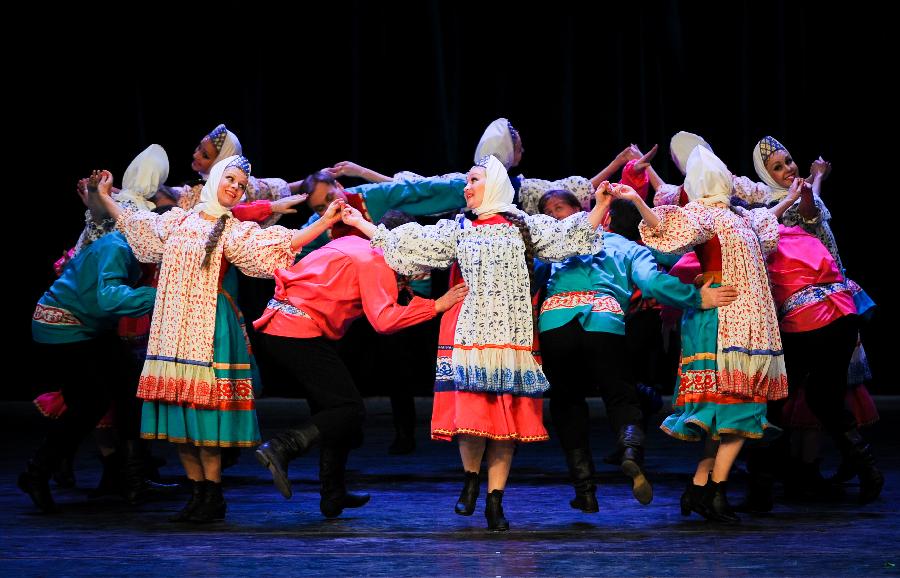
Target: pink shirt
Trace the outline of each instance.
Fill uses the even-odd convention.
[[[806,303],[795,308],[781,318],[780,327],[783,332],[798,332],[809,331],[823,327],[845,315],[857,313],[850,289],[837,290],[837,284],[844,283],[844,278],[830,253],[819,240],[799,227],[787,227],[779,225],[779,241],[777,249],[768,259],[768,266],[774,299],[779,315],[786,300],[801,291],[816,286],[825,289],[826,295],[818,300],[808,299]]]
[[[345,236],[330,242],[287,269],[278,269],[275,273],[276,288],[274,298],[263,314],[253,325],[258,331],[272,335],[297,338],[323,337],[334,340],[341,338],[355,319],[365,315],[375,330],[380,333],[390,333],[433,318],[436,314],[434,300],[414,297],[407,307],[397,304],[398,291],[395,273],[384,261],[381,250],[371,248],[369,241],[355,236]]]

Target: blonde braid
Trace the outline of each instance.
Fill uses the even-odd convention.
[[[223,214],[216,222],[210,233],[205,245],[205,256],[202,265],[204,269],[208,268],[211,260],[212,254],[221,237],[225,227],[226,222],[229,217],[227,214]]]

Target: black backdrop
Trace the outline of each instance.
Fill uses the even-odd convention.
[[[389,174],[403,168],[426,174],[468,169],[481,130],[491,119],[506,115],[521,132],[526,151],[520,171],[534,177],[592,176],[629,142],[662,148],[655,164],[663,177],[677,178],[666,144],[674,131],[689,130],[703,135],[734,172],[753,176],[751,150],[760,137],[769,133],[785,143],[803,168],[821,153],[835,167],[822,192],[833,214],[833,225],[848,271],[881,306],[876,318],[865,330],[878,392],[897,392],[891,369],[897,308],[892,302],[894,193],[892,136],[895,124],[891,31],[885,17],[846,3],[835,10],[820,3],[740,2],[654,2],[617,6],[585,2],[544,2],[530,9],[523,4],[427,1],[402,3],[346,2],[269,6],[264,3],[128,6],[149,13],[137,18],[121,7],[58,9],[9,22],[22,36],[6,38],[7,124],[12,128],[7,157],[7,253],[16,265],[7,270],[12,365],[26,377],[3,389],[3,397],[28,397],[42,361],[29,348],[28,313],[52,279],[51,263],[76,239],[82,224],[73,182],[94,167],[110,168],[118,178],[135,154],[154,141],[167,149],[171,164],[169,185],[191,179],[190,156],[199,138],[221,121],[238,134],[256,175],[296,179],[339,160],[350,159]]]

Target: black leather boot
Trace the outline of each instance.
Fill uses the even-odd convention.
[[[340,515],[345,508],[358,508],[369,502],[370,498],[369,494],[353,494],[347,492],[345,482],[346,464],[350,448],[342,447],[322,446],[320,450],[320,459],[319,476],[321,484],[320,495],[320,512],[327,518],[334,518]]]
[[[215,521],[224,520],[227,507],[222,491],[222,487],[221,482],[218,483],[207,480],[199,483],[205,486],[198,504],[190,513],[186,520],[193,523],[207,523]]]
[[[466,516],[472,515],[475,509],[480,490],[480,486],[479,473],[466,471],[464,484],[458,501],[455,506],[454,510],[456,514]]]
[[[636,500],[643,505],[647,505],[652,501],[653,495],[652,487],[642,468],[644,457],[644,433],[640,425],[626,425],[620,430],[618,444],[622,451],[621,471],[632,480],[632,493]]]
[[[595,469],[590,449],[580,449],[565,450],[565,455],[570,477],[575,491],[575,498],[570,501],[571,507],[586,513],[594,513],[600,511],[596,495],[596,485],[594,479]]]
[[[717,482],[713,482],[711,474],[709,480],[705,488],[703,502],[707,515],[707,519],[723,523],[733,524],[738,523],[740,519],[733,510],[727,500],[727,481]]]
[[[112,495],[118,496],[122,494],[123,490],[123,485],[121,452],[117,451],[106,456],[101,456],[102,472],[100,480],[96,488],[89,492],[89,498],[94,499]]]
[[[859,503],[866,504],[871,502],[878,498],[884,485],[884,474],[878,469],[870,446],[862,437],[858,430],[853,429],[840,436],[836,436],[835,440],[844,459],[854,466],[860,484]]]
[[[122,472],[122,489],[125,500],[132,505],[137,505],[151,499],[172,493],[178,488],[178,484],[163,484],[151,481],[148,474],[152,466],[146,441],[142,440],[127,440],[124,444],[124,466]]]
[[[308,424],[299,429],[287,430],[279,434],[256,449],[255,454],[257,461],[271,472],[275,486],[287,500],[292,496],[291,484],[287,474],[288,464],[291,460],[304,454],[320,440],[320,432],[314,424]]]
[[[487,496],[486,503],[485,516],[487,520],[488,529],[492,531],[509,531],[509,521],[505,518],[502,506],[502,500],[504,493],[502,490],[492,490]]]
[[[39,458],[34,458],[28,462],[27,470],[19,475],[17,482],[17,486],[24,492],[29,495],[34,503],[42,512],[47,513],[57,512],[57,508],[54,501],[49,487],[50,469],[41,464]]]
[[[709,517],[708,513],[703,501],[703,497],[705,492],[705,486],[698,486],[693,483],[693,477],[689,480],[686,488],[680,499],[680,511],[683,516],[689,516],[691,512],[695,512],[705,518]]]
[[[185,506],[176,514],[168,519],[171,522],[186,522],[194,511],[204,499],[206,487],[204,481],[195,481],[188,478],[187,484],[191,492],[191,496]]]

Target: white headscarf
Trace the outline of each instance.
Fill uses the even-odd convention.
[[[778,200],[786,196],[788,189],[779,184],[769,173],[765,165],[770,155],[779,150],[784,150],[787,154],[787,149],[779,142],[771,136],[766,136],[758,142],[753,151],[753,157],[754,167],[759,178],[772,189],[772,199]]]
[[[690,201],[694,201],[709,205],[717,203],[729,204],[732,190],[732,175],[723,162],[709,150],[698,145],[690,155],[687,161],[684,189]]]
[[[166,152],[160,145],[152,144],[133,159],[124,173],[122,183],[122,189],[112,197],[118,202],[129,202],[144,210],[154,210],[155,204],[149,201],[157,192],[159,188],[166,180],[169,170],[169,162]]]
[[[218,218],[226,214],[230,217],[232,215],[231,211],[220,204],[217,195],[217,191],[222,177],[225,171],[234,160],[243,158],[237,155],[224,158],[216,163],[212,168],[201,192],[199,203],[193,209],[194,212],[203,212],[211,217]]]
[[[494,155],[488,155],[475,164],[486,169],[486,179],[483,200],[479,207],[472,210],[478,217],[484,217],[499,213],[508,212],[519,214],[521,212],[512,203],[515,192],[504,166]]]
[[[217,155],[214,161],[228,157],[242,155],[242,148],[239,140],[236,135],[227,129],[224,124],[220,124],[212,131],[208,135],[214,147],[217,151]],[[201,172],[200,174],[205,180],[209,179],[211,173],[207,174]]]
[[[690,155],[697,146],[702,146],[712,152],[712,148],[703,138],[696,134],[684,131],[680,131],[673,136],[670,141],[670,154],[673,161],[682,174],[686,174],[686,169],[687,161]]]
[[[514,144],[512,136],[509,129],[509,121],[505,118],[498,118],[487,127],[480,140],[476,149],[474,157],[474,161],[477,165],[481,159],[486,156],[491,155],[495,157],[502,163],[506,170],[510,168],[514,159]]]

